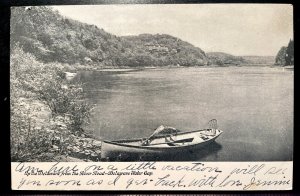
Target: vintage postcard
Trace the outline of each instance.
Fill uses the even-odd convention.
[[[293,189],[294,74],[293,6],[288,4],[112,4],[108,5],[80,5],[11,7],[10,46],[11,153],[12,189],[17,190],[289,190]]]

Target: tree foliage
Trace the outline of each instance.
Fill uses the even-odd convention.
[[[91,108],[92,107],[83,101],[83,94],[81,84],[71,83],[64,79],[63,66],[56,64],[46,64],[38,62],[33,55],[24,52],[17,44],[11,52],[10,86],[11,114],[11,155],[13,161],[27,161],[35,158],[46,152],[52,152],[54,143],[60,149],[60,153],[66,153],[64,146],[71,142],[70,134],[82,133],[82,125],[88,121]]]
[[[285,59],[287,47],[285,47],[283,46],[278,52],[276,56],[275,63],[278,65],[284,65],[286,64],[286,60]]]
[[[294,41],[292,40],[290,40],[286,50],[285,61],[286,61],[286,65],[294,65]]]
[[[294,41],[292,40],[290,40],[287,47],[285,46],[281,47],[281,48],[277,54],[276,56],[275,63],[277,65],[285,66],[288,65],[294,65]]]
[[[235,64],[243,64],[248,63],[244,58],[232,55],[226,53],[218,52],[209,52],[211,53],[207,53],[207,55],[209,59],[210,64],[218,65]]]
[[[19,42],[26,52],[30,52],[39,60],[45,62],[55,62],[72,64],[77,63],[84,64],[86,58],[92,59],[94,66],[104,65],[113,66],[165,66],[170,65],[197,66],[206,65],[208,60],[205,54],[201,49],[179,39],[165,34],[159,35],[144,34],[137,36],[118,37],[106,32],[94,25],[90,25],[83,23],[64,17],[57,12],[48,7],[34,7],[28,11],[22,7],[12,7],[11,28],[11,40],[13,44]]]

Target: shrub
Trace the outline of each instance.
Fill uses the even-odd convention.
[[[45,64],[38,62],[31,54],[25,53],[17,44],[11,52],[11,72],[10,76],[11,100],[11,155],[13,161],[26,161],[38,157],[42,154],[48,152],[64,154],[69,154],[66,145],[70,144],[71,137],[71,133],[82,133],[81,126],[89,120],[89,114],[92,107],[83,101],[83,97],[82,84],[69,82],[65,79],[64,66],[55,64]],[[50,119],[44,119],[44,125],[39,127],[35,121],[42,118],[38,115],[42,107],[47,107],[51,115]],[[39,102],[42,106],[33,107],[35,102]],[[48,123],[54,121],[54,125]]]
[[[73,132],[80,132],[82,131],[81,127],[84,123],[88,122],[91,108],[91,106],[83,101],[79,101],[83,99],[83,94],[82,89],[80,84],[76,84],[68,85],[64,84],[61,78],[56,80],[46,81],[42,84],[42,88],[36,91],[40,100],[44,101],[45,104],[49,107],[51,111],[52,117],[61,116],[67,119],[66,123],[69,129]]]
[[[41,108],[38,106],[36,107],[31,104],[33,101],[25,98],[20,98],[12,97],[11,102],[11,138],[10,142],[11,146],[11,161],[29,161],[37,158],[42,154],[49,152],[52,146],[51,138],[52,136],[42,128],[37,126],[36,118],[38,118],[37,115]]]

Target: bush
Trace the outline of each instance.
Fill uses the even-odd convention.
[[[28,130],[18,130],[21,131],[26,131],[27,133],[28,134],[23,134],[17,131],[16,130],[11,133],[11,161],[29,161],[39,159],[40,156],[48,152],[49,152],[52,147],[52,139],[48,132],[41,130],[32,129],[32,130],[28,129]]]
[[[39,108],[33,108],[26,102],[22,99],[18,99],[12,98],[11,101],[11,155],[12,161],[26,161],[43,153],[48,151],[51,147],[51,140],[48,133],[44,131],[40,130],[36,127],[36,123],[34,119],[35,113]]]
[[[65,122],[70,130],[73,132],[80,132],[82,131],[81,127],[83,124],[88,122],[91,108],[91,106],[83,101],[79,101],[83,99],[83,94],[82,89],[80,84],[67,85],[63,83],[62,79],[60,78],[56,80],[46,81],[42,84],[42,88],[36,91],[39,96],[39,99],[45,103],[49,107],[51,111],[52,117],[63,116],[67,121]]]
[[[13,161],[24,161],[38,157],[41,153],[52,152],[63,154],[68,154],[66,147],[71,139],[71,133],[82,133],[81,126],[88,121],[91,108],[88,104],[83,101],[83,91],[80,83],[73,83],[66,80],[64,72],[64,66],[55,64],[44,64],[39,62],[30,54],[26,53],[17,45],[11,53],[11,72],[10,76],[11,100],[11,155]],[[34,121],[41,120],[40,111],[42,107],[49,109],[50,119],[43,119],[43,125],[41,126]],[[34,102],[39,102],[40,106],[34,107]],[[53,121],[54,125],[49,123]]]

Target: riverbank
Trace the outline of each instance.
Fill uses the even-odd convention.
[[[139,67],[123,66],[105,66],[89,65],[85,65],[75,64],[71,66],[67,64],[62,66],[64,66],[65,73],[66,72],[71,73],[75,73],[81,71],[89,71],[110,72],[123,72],[134,71],[149,70],[154,69],[152,70],[164,69],[168,69],[189,68],[214,68],[235,67],[279,67],[272,64],[231,64],[219,65],[215,64],[199,66],[180,66],[176,65],[162,66],[143,66]]]
[[[32,115],[30,121],[32,127],[34,127],[30,134],[34,137],[38,138],[40,134],[44,134],[48,135],[48,139],[47,143],[51,143],[46,150],[34,156],[30,159],[26,160],[32,162],[43,162],[41,161],[54,162],[59,161],[63,162],[100,161],[101,157],[101,141],[93,136],[93,134],[85,133],[84,131],[75,133],[69,130],[66,119],[61,116],[52,117],[51,112],[47,106],[41,101],[30,98],[20,98],[19,103],[19,107],[26,108],[30,108],[34,111],[34,115]]]
[[[57,161],[57,158],[62,160],[69,161],[68,159],[74,159],[88,162],[91,161],[100,161],[101,157],[101,141],[95,139],[90,137],[85,134],[78,136],[71,134],[69,135],[74,139],[74,143],[70,144],[66,147],[68,151],[68,155],[58,155],[54,157],[53,156],[53,161]],[[57,150],[59,151],[58,147],[54,145],[52,149],[56,151]]]
[[[93,106],[83,101],[84,94],[81,83],[74,81],[68,81],[77,74],[69,72],[67,75],[64,70],[70,69],[70,65],[54,63],[45,64],[38,61],[30,54],[24,52],[21,48],[17,47],[12,51],[11,57],[10,92],[10,104],[11,114],[10,127],[11,161],[25,162],[64,161],[70,161],[79,159],[83,161],[96,161],[100,160],[101,152],[101,142],[81,128],[89,121],[90,112]]]

